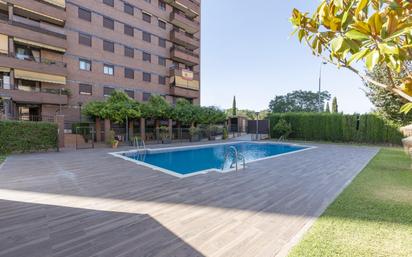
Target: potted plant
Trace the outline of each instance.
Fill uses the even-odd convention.
[[[198,127],[194,127],[194,126],[189,129],[190,138],[190,142],[196,142],[200,141],[200,129]]]
[[[169,134],[169,127],[165,126],[161,126],[159,129],[160,133],[161,141],[162,139],[162,144],[170,144],[172,141]]]
[[[112,130],[110,130],[108,138],[108,142],[107,142],[113,149],[117,149],[118,147],[119,141],[115,139],[115,132]]]

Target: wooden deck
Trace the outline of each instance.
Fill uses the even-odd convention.
[[[249,164],[247,170],[222,174],[212,173],[181,179],[149,169],[107,154],[105,149],[10,156],[0,170],[0,256],[26,257],[71,256],[87,257],[142,256],[226,256],[240,257],[285,255],[292,244],[324,209],[369,161],[377,152],[378,148],[330,145],[319,145],[316,149]]]

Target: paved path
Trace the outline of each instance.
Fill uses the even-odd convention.
[[[291,245],[324,209],[370,160],[377,152],[378,148],[329,145],[320,145],[315,149],[249,164],[247,170],[223,174],[213,173],[181,179],[149,169],[107,154],[104,149],[11,156],[0,170],[0,256],[26,257],[115,256],[209,256],[258,257],[284,255]]]

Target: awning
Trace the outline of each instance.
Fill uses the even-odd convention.
[[[48,82],[49,83],[61,84],[65,85],[66,83],[66,77],[62,76],[46,74],[28,71],[20,70],[16,69],[15,68],[14,73],[15,78],[20,79],[22,79],[34,81]]]
[[[62,48],[52,46],[45,44],[32,41],[19,38],[14,38],[14,41],[17,42],[25,44],[29,44],[30,45],[35,46],[52,50],[65,53],[63,52],[67,51],[66,50]]]
[[[8,36],[3,34],[0,34],[0,53],[7,54],[8,54]]]
[[[48,19],[55,21],[59,23],[64,23],[64,20],[56,18],[53,17],[46,14],[42,13],[26,8],[19,5],[14,5],[14,8],[23,10],[24,11],[34,14],[38,16],[41,16]],[[49,2],[48,0],[47,2]]]
[[[10,68],[6,67],[0,67],[0,72],[10,72]]]

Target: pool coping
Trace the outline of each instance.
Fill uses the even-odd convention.
[[[140,149],[117,152],[112,152],[108,153],[108,154],[121,159],[149,168],[153,170],[162,172],[164,173],[181,179],[203,174],[207,174],[212,172],[216,172],[222,174],[228,173],[236,170],[236,168],[227,169],[227,170],[216,169],[216,168],[204,170],[199,171],[188,174],[181,174],[174,171],[140,161],[124,156],[124,154],[129,153],[134,153],[146,151],[155,152],[167,151],[180,150],[184,150],[193,148],[196,149],[203,148],[207,148],[211,146],[222,145],[230,145],[244,143],[266,144],[283,145],[306,147],[303,149],[289,152],[266,157],[253,160],[245,162],[245,164],[248,164],[270,159],[314,149],[318,146],[314,146],[292,143],[275,142],[249,141],[233,141],[231,142],[206,144],[183,146],[168,147],[156,148],[152,148]]]

